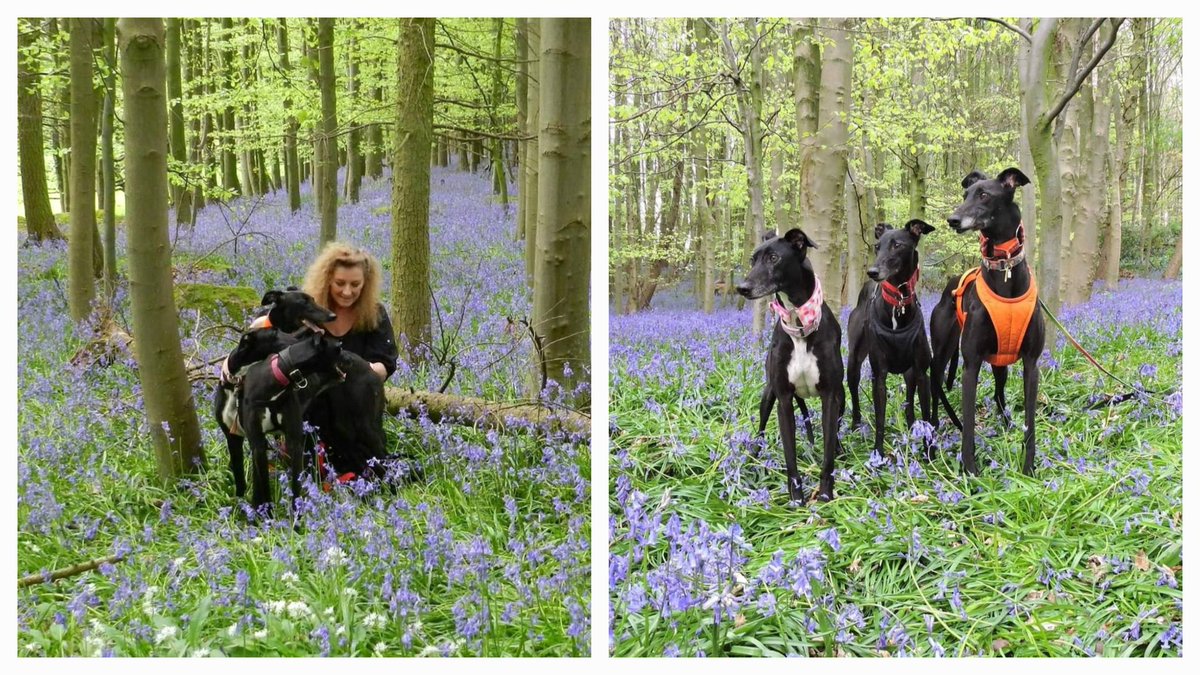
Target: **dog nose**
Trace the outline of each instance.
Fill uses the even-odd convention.
[[[961,218],[956,216],[951,216],[947,218],[948,226],[957,230],[961,224]]]
[[[741,295],[748,297],[751,289],[750,285],[746,282],[742,282],[735,287],[736,291]]]
[[[870,279],[877,281],[879,280],[879,271],[877,267],[873,266],[867,270],[867,274]]]

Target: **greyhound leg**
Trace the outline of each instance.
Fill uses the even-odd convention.
[[[810,417],[809,411],[803,399],[797,395],[793,394],[794,399],[798,406],[801,418],[804,424],[808,440],[810,444],[815,446],[815,440],[812,421]]]
[[[778,417],[781,439],[784,449],[789,499],[804,504],[805,496],[803,492],[797,466],[795,439],[796,428],[792,395],[778,396]]]
[[[757,435],[760,439],[763,435],[771,413],[771,408],[774,406],[776,399],[772,386],[769,382],[764,388],[760,398],[759,410],[760,417]]]
[[[873,399],[875,415],[875,450],[882,455],[884,451],[884,434],[886,423],[886,412],[887,398],[886,383],[887,373],[885,368],[876,368],[876,364],[872,362],[873,380]]]
[[[1006,402],[1005,390],[1008,377],[1008,368],[1004,366],[993,366],[992,370],[995,380],[995,388],[994,399],[998,407],[999,413],[1005,428],[1011,427],[1013,423],[1011,415],[1008,410]]]
[[[976,464],[975,447],[976,397],[981,361],[969,360],[964,358],[964,367],[962,377],[962,409],[963,413],[962,452],[962,462],[964,471],[971,475],[978,475],[979,471]]]
[[[823,452],[818,499],[822,501],[831,501],[834,497],[832,472],[836,455],[839,454],[840,442],[838,436],[839,416],[839,403],[835,394],[822,397],[821,409],[824,453]]]
[[[907,426],[911,429],[915,421],[915,415],[914,402],[916,391],[916,368],[914,367],[904,373],[904,377],[906,389],[905,416]]]
[[[856,343],[851,345],[848,364],[847,381],[850,392],[852,418],[851,423],[851,429],[857,428],[861,423],[859,389],[861,378],[861,368],[865,355],[861,353],[860,346]]]
[[[1033,464],[1036,447],[1035,436],[1035,416],[1037,404],[1037,395],[1039,383],[1039,372],[1037,366],[1037,355],[1023,357],[1023,372],[1025,419],[1025,454],[1022,471],[1027,475],[1032,475],[1034,469]]]

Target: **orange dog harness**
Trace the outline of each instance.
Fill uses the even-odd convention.
[[[992,366],[1006,366],[1015,363],[1028,326],[1037,307],[1038,294],[1036,280],[1031,269],[1029,289],[1021,296],[1014,298],[1007,298],[997,295],[980,276],[981,267],[976,267],[963,274],[957,287],[954,291],[958,323],[961,331],[967,316],[963,309],[962,299],[968,288],[974,283],[978,295],[988,313],[997,336],[997,353],[984,357]],[[1024,252],[1017,238],[1003,244],[995,245],[994,249],[1002,252],[1006,262],[1013,257],[1012,250],[1017,249],[1023,258]],[[1011,268],[1010,264],[1004,268],[1007,274]]]

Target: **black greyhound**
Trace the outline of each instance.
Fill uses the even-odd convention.
[[[267,433],[282,433],[288,456],[293,499],[299,497],[299,480],[304,464],[302,420],[305,408],[319,393],[345,380],[346,364],[355,355],[342,351],[340,340],[318,333],[312,334],[279,352],[246,367],[237,391],[239,416],[252,456],[252,505],[257,508],[270,502]],[[235,484],[244,485],[244,462],[231,451],[231,465],[235,478]]]
[[[1019,358],[1023,366],[1025,425],[1025,450],[1022,472],[1032,474],[1035,449],[1035,416],[1039,376],[1038,363],[1045,341],[1044,322],[1037,308],[1037,286],[1029,264],[1025,259],[1024,231],[1019,207],[1013,202],[1016,189],[1031,182],[1019,169],[1007,168],[994,179],[976,171],[963,178],[964,201],[948,218],[949,225],[957,232],[980,231],[982,266],[968,272],[960,281],[948,283],[931,318],[931,333],[934,351],[931,380],[935,398],[943,402],[953,420],[942,386],[942,376],[961,348],[963,367],[962,380],[962,464],[967,474],[978,475],[975,453],[975,416],[979,371],[984,360],[991,364],[996,384],[995,399],[1006,426],[1012,423],[1005,401],[1006,369]]]
[[[754,299],[776,294],[772,309],[778,315],[766,361],[766,384],[760,398],[759,436],[764,432],[773,404],[778,403],[778,420],[785,458],[789,499],[802,503],[805,499],[797,467],[795,442],[796,426],[793,397],[798,401],[807,423],[807,410],[802,399],[819,395],[821,400],[824,449],[818,498],[826,502],[834,498],[832,473],[835,455],[841,450],[838,432],[844,407],[843,364],[840,350],[841,330],[834,314],[824,302],[820,284],[806,255],[807,249],[818,246],[799,229],[792,229],[782,236],[771,238],[756,248],[751,259],[751,268],[745,280],[736,288],[745,298]]]
[[[223,365],[221,380],[214,392],[214,415],[220,428],[226,439],[235,481],[235,492],[239,498],[245,493],[243,433],[238,423],[236,385],[241,370],[252,363],[262,360],[299,341],[295,334],[307,329],[314,330],[322,323],[332,321],[336,316],[330,311],[317,305],[311,296],[294,289],[285,291],[269,290],[262,299],[263,306],[270,306],[265,324],[270,327],[253,329],[243,334],[237,346]]]
[[[849,318],[849,358],[847,378],[851,396],[852,428],[861,424],[859,404],[859,388],[862,361],[869,358],[872,372],[875,421],[875,450],[882,454],[887,400],[886,380],[889,373],[904,375],[907,389],[906,420],[910,429],[915,421],[914,394],[918,395],[923,419],[930,422],[930,393],[928,371],[931,358],[930,347],[916,290],[920,272],[918,245],[922,236],[936,229],[919,219],[914,219],[898,230],[883,222],[876,226],[876,262],[866,271],[871,280],[864,284]]]

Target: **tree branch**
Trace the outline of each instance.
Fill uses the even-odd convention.
[[[986,17],[953,17],[945,19],[934,19],[947,21],[952,20],[959,20],[971,18],[981,21],[985,21],[995,23],[1015,33],[1028,42],[1032,42],[1032,37],[1028,32],[1001,19]]]
[[[1094,55],[1087,65],[1078,73],[1059,99],[1043,119],[1043,124],[1047,125],[1055,119],[1062,111],[1077,92],[1086,78],[1115,43],[1120,26],[1125,18],[1111,18],[1112,27],[1106,41]]]

